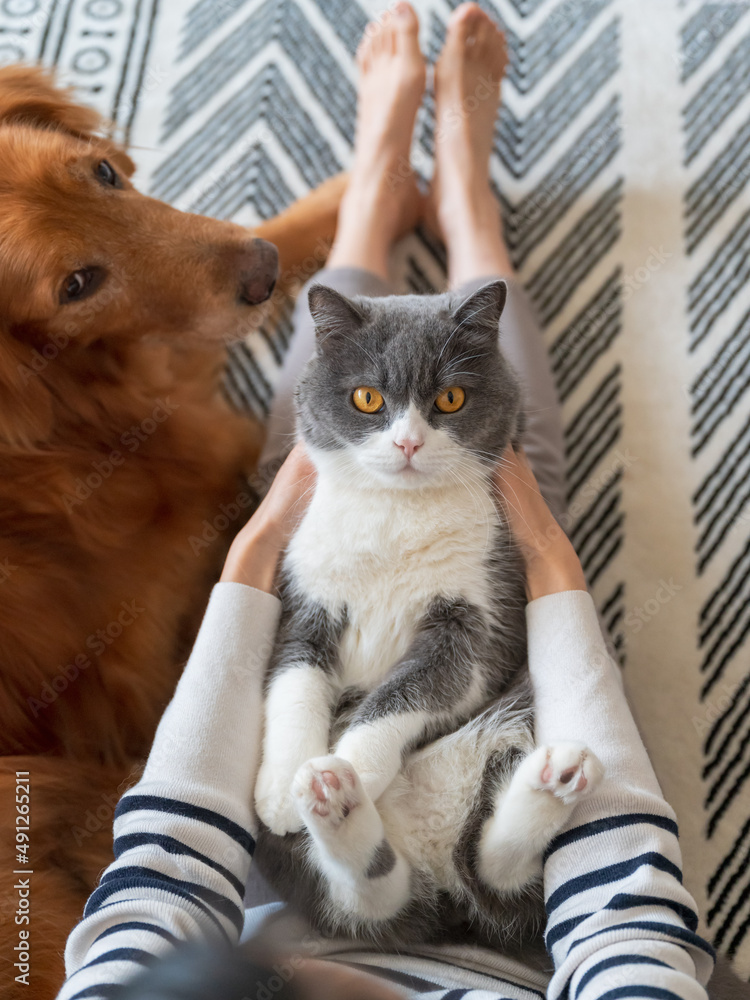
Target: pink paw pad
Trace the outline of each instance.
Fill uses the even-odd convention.
[[[538,775],[538,784],[534,782],[535,786],[552,794],[566,802],[571,803],[593,786],[597,785],[602,773],[601,766],[595,756],[586,747],[576,744],[560,744],[538,749],[534,755],[544,755]]]
[[[338,790],[341,786],[341,783],[337,775],[332,771],[321,771],[321,777],[322,779],[328,787]]]
[[[578,768],[574,767],[570,767],[561,772],[558,779],[561,784],[568,784],[571,782],[578,772]],[[577,782],[571,786],[571,789],[577,791],[581,791],[586,787],[587,779],[583,770],[581,770]]]
[[[347,817],[359,801],[355,791],[357,778],[350,766],[332,758],[319,758],[308,762],[298,771],[293,784],[293,793],[302,811],[336,823],[340,822]],[[336,769],[331,768],[331,764],[336,764]]]

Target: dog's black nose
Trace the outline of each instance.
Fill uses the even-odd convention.
[[[250,305],[257,305],[265,301],[271,296],[277,280],[279,267],[278,251],[275,246],[264,240],[255,238],[249,242],[243,256],[243,264],[240,275],[240,287],[239,294],[240,300]]]

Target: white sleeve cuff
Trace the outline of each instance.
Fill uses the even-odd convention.
[[[236,795],[236,789],[251,788],[258,762],[262,721],[263,682],[274,645],[282,603],[272,595],[238,583],[218,583],[214,588],[192,652],[174,695],[160,723],[142,780],[182,782],[186,779]]]
[[[571,741],[583,743],[596,753],[604,765],[608,784],[615,782],[628,789],[661,796],[661,792],[625,697],[619,671],[607,649],[592,598],[586,591],[565,591],[536,599],[527,605],[529,671],[534,691],[535,731],[537,744]]]

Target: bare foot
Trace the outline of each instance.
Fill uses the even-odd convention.
[[[415,117],[423,95],[426,71],[418,40],[418,18],[407,2],[400,2],[378,22],[368,25],[357,54],[360,75],[357,124],[353,166],[350,173],[350,183],[341,205],[336,239],[327,266],[360,266],[387,277],[389,247],[403,233],[414,227],[423,211],[422,201],[409,161]]]
[[[489,161],[492,148],[495,122],[500,100],[500,86],[507,62],[505,39],[499,28],[476,3],[464,3],[453,12],[449,21],[445,44],[435,67],[436,117],[435,146],[435,172],[426,206],[426,221],[442,235],[448,249],[450,282],[454,286],[476,277],[511,273],[512,269],[501,235],[500,209],[489,183]]]

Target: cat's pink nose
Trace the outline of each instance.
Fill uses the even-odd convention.
[[[416,438],[408,437],[395,440],[396,446],[400,448],[408,460],[411,460],[416,451],[423,445],[423,441]]]

